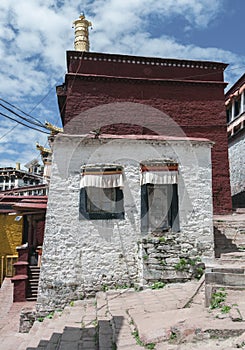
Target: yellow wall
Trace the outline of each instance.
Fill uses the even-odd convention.
[[[4,255],[15,255],[17,254],[16,247],[17,246],[21,245],[22,237],[22,231],[23,219],[22,217],[20,221],[15,221],[15,219],[16,215],[14,215],[0,214],[0,257]]]

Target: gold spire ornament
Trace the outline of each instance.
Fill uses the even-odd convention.
[[[64,128],[60,128],[55,126],[47,121],[45,121],[45,124],[46,128],[50,130],[51,131],[51,135],[54,135],[61,132],[62,134],[64,130],[62,129]]]
[[[52,150],[41,145],[37,142],[36,145],[36,149],[40,151],[40,154],[44,165],[43,172],[43,177],[44,183],[45,183],[49,184],[50,180],[51,173],[52,157]]]
[[[74,45],[74,49],[77,51],[89,51],[89,32],[88,28],[91,27],[92,27],[92,23],[90,21],[86,20],[85,15],[82,13],[79,17],[79,19],[78,19],[73,22],[75,30],[75,36]]]
[[[41,155],[43,153],[52,153],[52,150],[48,148],[45,148],[45,147],[41,145],[37,142],[36,145],[36,149],[40,151]]]

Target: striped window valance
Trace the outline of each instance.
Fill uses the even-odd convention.
[[[166,184],[177,184],[178,182],[178,163],[175,162],[171,160],[162,160],[158,161],[149,161],[141,162],[140,166],[141,168],[141,172],[140,185],[151,184],[159,184],[157,185]]]
[[[80,188],[87,187],[111,188],[120,187],[120,188],[124,187],[124,179],[123,170],[122,166],[112,165],[87,165],[81,167],[81,175]]]

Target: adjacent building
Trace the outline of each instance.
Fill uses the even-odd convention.
[[[47,196],[24,196],[8,195],[5,193],[0,194],[0,256],[0,286],[4,277],[13,277],[14,289],[14,301],[36,300],[37,295],[38,280],[39,274],[40,262],[44,233],[46,208],[47,204]]]
[[[226,98],[227,124],[229,151],[230,174],[231,184],[231,190],[233,206],[235,208],[241,207],[244,208],[245,206],[245,74],[240,77],[240,78],[227,92],[225,96]]]
[[[16,167],[4,167],[0,168],[0,191],[12,190],[18,188],[22,187],[35,185],[36,186],[43,183],[41,169],[40,170],[40,165],[38,163],[34,165],[30,166],[30,168],[26,171],[20,169],[20,163],[16,163]]]

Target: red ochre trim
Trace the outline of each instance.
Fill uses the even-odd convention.
[[[23,266],[21,265],[25,266],[23,265],[29,265],[29,263],[25,261],[19,261],[15,263],[12,265],[17,266]]]
[[[170,166],[141,166],[141,170],[142,172],[157,171],[178,171],[178,166],[174,165]]]
[[[45,203],[17,203],[13,205],[13,208],[18,210],[19,209],[45,209],[47,208],[47,204]]]
[[[14,276],[12,279],[11,277],[11,281],[23,280],[27,280],[28,278],[28,276],[26,275],[18,275]]]
[[[122,174],[122,171],[98,171],[100,170],[92,172],[88,171],[82,172],[82,176],[91,175],[107,175]]]

